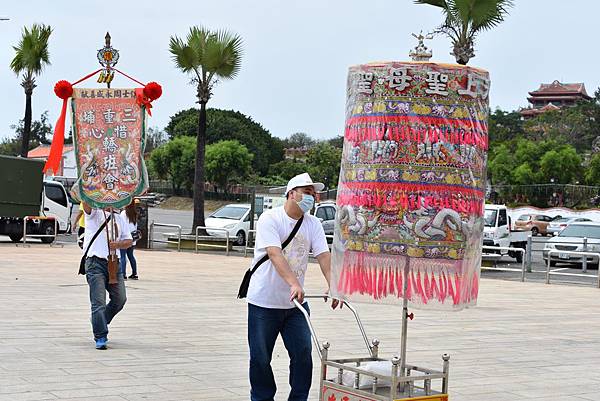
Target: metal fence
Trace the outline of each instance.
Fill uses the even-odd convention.
[[[550,284],[550,276],[555,275],[577,277],[587,277],[596,278],[596,284],[597,288],[600,288],[600,267],[596,276],[594,275],[583,273],[570,273],[558,271],[551,270],[551,256],[554,254],[566,254],[570,255],[583,256],[583,261],[587,261],[588,256],[596,257],[600,262],[600,253],[590,252],[560,251],[562,250],[548,250],[548,256],[546,274],[546,284]]]
[[[521,269],[507,268],[489,267],[481,266],[481,270],[495,270],[502,271],[521,272],[521,282],[525,282],[526,264],[526,259],[525,255],[527,250],[520,248],[505,247],[487,246],[482,246],[483,250],[492,250],[501,252],[502,251],[518,252],[522,254]]]
[[[225,245],[217,244],[209,244],[203,243],[202,245],[203,247],[220,248],[225,248],[226,252],[226,256],[229,256],[230,246],[229,230],[225,229],[216,228],[212,228],[204,226],[197,226],[195,232],[195,252],[198,253],[199,239],[203,238],[220,239],[220,237],[216,237],[208,235],[203,236],[199,235],[199,230],[209,230],[219,232],[225,232],[225,238],[226,243]]]
[[[158,223],[153,220],[150,224],[149,230],[148,243],[148,247],[153,250],[153,242],[161,243],[172,244],[177,244],[177,250],[180,251],[181,249],[181,233],[182,229],[180,225],[172,224]],[[176,228],[178,231],[178,241],[162,240],[154,239],[154,227],[167,227]]]
[[[57,219],[53,217],[41,216],[25,216],[23,219],[23,231],[22,246],[28,247],[27,240],[29,238],[52,238],[52,242],[49,243],[50,246],[60,245],[62,248],[63,244],[57,244],[56,241],[58,233],[58,223]],[[54,229],[52,234],[35,234],[27,232],[27,222],[35,220],[50,220],[54,222]]]

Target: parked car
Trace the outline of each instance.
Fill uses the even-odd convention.
[[[537,214],[526,214],[520,216],[515,223],[515,229],[523,229],[531,232],[533,236],[537,236],[539,234],[544,235],[548,234],[547,228],[550,223],[553,219],[549,216]]]
[[[212,236],[223,238],[229,237],[235,239],[235,245],[245,245],[250,227],[250,212],[251,208],[250,204],[229,204],[219,209],[210,215],[205,221],[207,228],[207,233]],[[210,228],[227,229],[228,233],[218,230],[211,230]]]
[[[575,222],[590,222],[591,219],[580,217],[561,217],[551,221],[547,228],[547,232],[550,234],[560,233],[566,227]]]
[[[335,202],[331,201],[327,201],[316,204],[314,214],[318,218],[319,218],[323,226],[324,231],[326,235],[333,235],[334,231],[335,223],[336,207]]]
[[[547,242],[543,251],[543,258],[546,263],[548,262],[548,254],[550,250],[567,251],[573,251],[580,252],[584,251],[584,243],[583,239],[587,238],[587,252],[600,252],[600,223],[590,222],[574,222],[566,227],[556,236]],[[560,253],[552,254],[549,265],[554,266],[558,263],[582,264],[583,256]],[[588,256],[587,259],[588,266],[593,265],[598,266],[598,258],[594,256]]]

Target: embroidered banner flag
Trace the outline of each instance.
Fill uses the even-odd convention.
[[[75,198],[83,201],[96,208],[114,207],[121,208],[128,205],[134,197],[144,193],[148,186],[147,172],[143,157],[146,137],[145,130],[146,106],[140,103],[135,89],[91,89],[75,88],[72,95],[71,104],[73,133],[79,177],[71,192]]]
[[[488,139],[487,121],[490,81],[487,71],[469,67],[421,62],[391,62],[360,65],[349,68],[344,146],[337,198],[338,212],[333,246],[331,291],[333,296],[359,302],[397,303],[406,297],[413,306],[462,308],[477,302],[481,253]]]

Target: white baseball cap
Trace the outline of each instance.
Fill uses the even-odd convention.
[[[288,182],[285,193],[286,195],[292,190],[299,187],[312,186],[316,192],[322,191],[325,186],[323,183],[317,182],[313,182],[311,178],[308,173],[303,173],[294,177]]]

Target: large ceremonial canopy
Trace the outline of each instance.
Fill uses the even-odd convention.
[[[354,301],[395,303],[406,298],[415,306],[449,306],[457,310],[476,302],[478,291],[482,238],[488,132],[487,128],[489,81],[488,72],[471,67],[423,62],[389,62],[354,66],[349,69],[343,157],[337,196],[338,213],[333,248],[331,292],[334,296]]]

